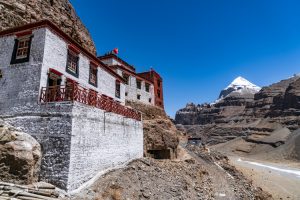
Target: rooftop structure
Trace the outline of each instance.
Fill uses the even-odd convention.
[[[135,67],[134,67],[113,53],[110,53],[103,56],[98,57],[99,60],[104,63],[115,72],[120,76],[122,76],[125,82],[125,99],[131,101],[139,101],[143,103],[158,106],[164,109],[163,96],[163,81],[161,77],[155,70],[151,69],[149,71],[141,73],[137,73]]]

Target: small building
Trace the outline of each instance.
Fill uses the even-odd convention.
[[[70,190],[76,189],[82,184],[95,176],[98,172],[114,168],[129,161],[143,156],[143,129],[140,113],[133,109],[125,106],[125,100],[133,97],[128,82],[120,72],[115,70],[105,59],[99,59],[82,47],[56,26],[49,21],[45,20],[0,32],[0,117],[12,125],[32,135],[41,145],[43,152],[40,176],[40,180],[49,182],[63,189]],[[155,89],[152,80],[136,74],[133,69],[128,67],[114,56],[112,57],[121,63],[124,72],[141,80],[141,84],[134,95],[140,95],[140,101],[156,104]],[[132,86],[137,84],[136,80],[132,77]]]
[[[135,67],[134,67],[113,53],[110,53],[105,55],[97,58],[104,63],[119,75],[122,76],[125,82],[125,99],[131,101],[138,101],[142,103],[147,104],[158,106],[164,109],[163,96],[163,81],[161,77],[157,72],[152,69],[150,71],[141,73],[137,73]]]

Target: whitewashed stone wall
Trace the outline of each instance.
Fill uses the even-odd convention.
[[[124,84],[121,84],[121,98],[115,97],[115,84],[116,78],[110,74],[102,68],[98,68],[98,85],[99,86],[95,87],[89,83],[89,75],[90,61],[84,54],[79,54],[79,76],[78,78],[66,72],[67,55],[68,51],[68,45],[65,41],[50,30],[46,29],[45,49],[44,54],[44,60],[43,64],[42,71],[40,86],[43,87],[47,86],[47,74],[50,67],[62,73],[64,77],[64,79],[69,78],[74,80],[78,82],[82,86],[88,89],[92,89],[100,93],[111,97],[120,102],[124,104],[125,102],[125,88]]]
[[[4,118],[7,122],[32,135],[41,144],[43,152],[40,179],[54,184],[63,189],[74,189],[100,171],[105,169],[112,168],[125,162],[131,159],[142,157],[143,152],[143,131],[141,122],[125,118],[123,116],[110,113],[106,113],[104,118],[104,111],[83,104],[67,102],[59,103],[39,104],[39,97],[40,87],[46,86],[48,69],[53,68],[57,70],[84,85],[88,84],[89,63],[87,59],[84,55],[80,55],[80,65],[79,80],[65,72],[66,63],[67,45],[64,41],[47,28],[41,28],[33,31],[34,36],[32,40],[30,58],[29,62],[20,64],[10,65],[11,58],[14,45],[15,36],[9,36],[0,38],[0,68],[4,76],[0,80],[0,117]],[[115,78],[102,69],[98,69],[98,91],[112,97],[115,97]],[[125,103],[125,86],[121,84],[121,102]],[[81,71],[85,69],[88,71]]]
[[[29,62],[18,64],[10,64],[15,41],[15,36],[8,36],[0,38],[0,68],[2,72],[3,76],[0,80],[0,115],[10,115],[17,114],[21,112],[32,112],[38,109],[37,105],[39,96],[39,85],[41,72],[41,68],[43,59],[44,46],[45,30],[41,29],[33,30],[33,36],[31,46],[31,50]]]
[[[68,185],[68,190],[73,190],[94,176],[100,171],[116,167],[130,160],[143,157],[143,135],[142,122],[127,118],[121,116],[113,113],[108,113],[98,109],[90,107],[77,103],[74,104],[72,116],[72,135],[70,159],[70,169]]]
[[[142,81],[141,84],[141,89],[138,89],[137,86],[136,81],[136,77],[131,75],[128,82],[128,86],[127,84],[124,84],[125,88],[125,92],[128,94],[125,97],[126,100],[137,101],[141,102],[145,104],[149,104],[154,105],[155,103],[154,88],[153,84],[150,84],[149,91],[149,92],[146,91],[145,86],[145,81]],[[117,69],[117,73],[121,76],[122,76],[123,72],[121,69]],[[138,94],[142,96],[141,97],[139,101],[137,98]],[[151,97],[151,102],[149,102],[149,100]]]

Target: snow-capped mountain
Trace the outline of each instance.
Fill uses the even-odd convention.
[[[218,100],[220,100],[232,94],[242,95],[253,94],[257,93],[261,88],[258,86],[252,83],[244,78],[240,76],[236,78],[235,78],[231,84],[230,84],[224,89],[221,92]]]

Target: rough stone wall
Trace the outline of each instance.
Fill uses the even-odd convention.
[[[21,113],[17,116],[5,116],[5,121],[25,132],[29,133],[41,144],[43,155],[41,165],[40,179],[53,184],[61,188],[69,190],[75,189],[101,171],[114,168],[133,159],[143,157],[143,129],[142,122],[131,119],[112,113],[106,113],[102,110],[79,103],[51,103],[41,106],[39,112],[28,115],[25,113]]]
[[[79,18],[76,13],[74,9],[68,0],[7,0],[0,0],[0,31],[6,29],[30,23],[38,21],[44,19],[48,19],[52,21],[76,41],[92,53],[96,55],[96,49],[93,41],[88,31]]]
[[[80,185],[94,176],[100,171],[114,167],[136,158],[141,158],[143,155],[143,133],[142,122],[127,118],[125,118],[113,113],[106,113],[101,110],[87,106],[83,106],[82,104],[75,103],[73,108],[72,131],[72,137],[70,159],[70,172],[69,177],[68,190],[72,190],[76,188]]]
[[[39,111],[35,113],[20,113],[17,115],[4,117],[5,121],[23,131],[29,133],[40,143],[42,150],[42,160],[41,165],[40,180],[54,184],[61,188],[66,188],[67,186],[69,170],[70,150],[72,123],[71,113],[72,109],[72,105],[70,104],[52,104],[41,106]]]
[[[19,64],[15,64],[11,65],[10,63],[14,46],[14,41],[15,37],[11,36],[0,38],[0,68],[2,72],[3,76],[0,80],[0,111],[1,115],[12,115],[24,112],[30,112],[36,109],[38,100],[39,92],[39,85],[40,79],[41,69],[43,58],[45,34],[45,30],[43,29],[33,30],[33,36],[32,40],[30,58],[29,62]]]

